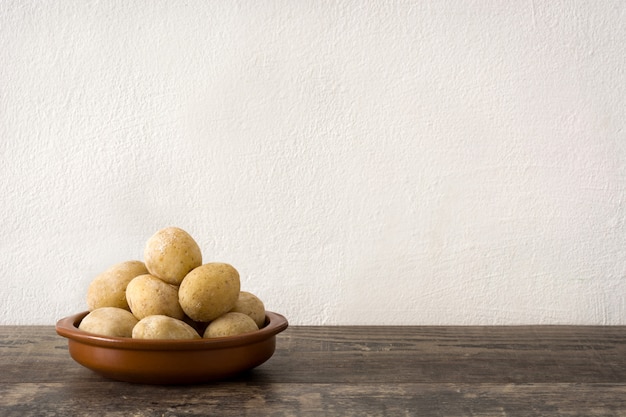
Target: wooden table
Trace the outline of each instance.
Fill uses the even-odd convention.
[[[75,363],[68,354],[66,339],[57,336],[52,326],[0,326],[0,416],[208,416],[474,416],[626,416],[626,327],[582,327],[560,326],[505,327],[293,327],[278,335],[276,353],[269,361],[254,370],[228,381],[194,386],[149,386],[110,381]]]

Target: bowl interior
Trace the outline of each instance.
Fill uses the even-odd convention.
[[[61,336],[88,344],[114,347],[122,349],[145,349],[176,350],[221,348],[252,343],[280,333],[288,327],[288,323],[285,317],[277,313],[266,311],[265,325],[257,331],[240,335],[208,339],[191,339],[185,340],[163,339],[137,339],[118,337],[104,336],[86,332],[78,328],[81,321],[89,312],[85,311],[59,320],[56,325],[56,331]]]

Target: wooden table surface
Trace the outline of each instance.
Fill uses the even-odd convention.
[[[66,339],[58,336],[52,326],[0,326],[0,416],[208,416],[506,416],[626,416],[626,327],[529,326],[525,327],[293,327],[278,335],[276,354],[260,367],[228,381],[190,386],[160,386],[138,385],[108,380],[77,364],[69,356]]]

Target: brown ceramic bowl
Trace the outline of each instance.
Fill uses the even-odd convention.
[[[226,378],[261,365],[274,354],[276,342],[276,335],[288,327],[288,322],[282,315],[267,311],[265,326],[258,331],[246,334],[212,339],[178,340],[143,340],[127,338],[100,336],[82,331],[77,327],[88,312],[84,312],[61,319],[56,323],[56,330],[59,335],[68,338],[68,346],[71,357],[80,364],[106,377],[117,380],[137,383],[154,384],[186,384],[206,382]]]

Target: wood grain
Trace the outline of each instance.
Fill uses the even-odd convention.
[[[269,361],[254,370],[227,381],[193,386],[157,386],[137,385],[107,380],[73,362],[67,351],[67,342],[47,326],[0,326],[0,416],[207,416],[448,416],[457,415],[480,416],[626,416],[626,327],[555,326],[491,327],[292,327],[278,336],[277,351]]]

